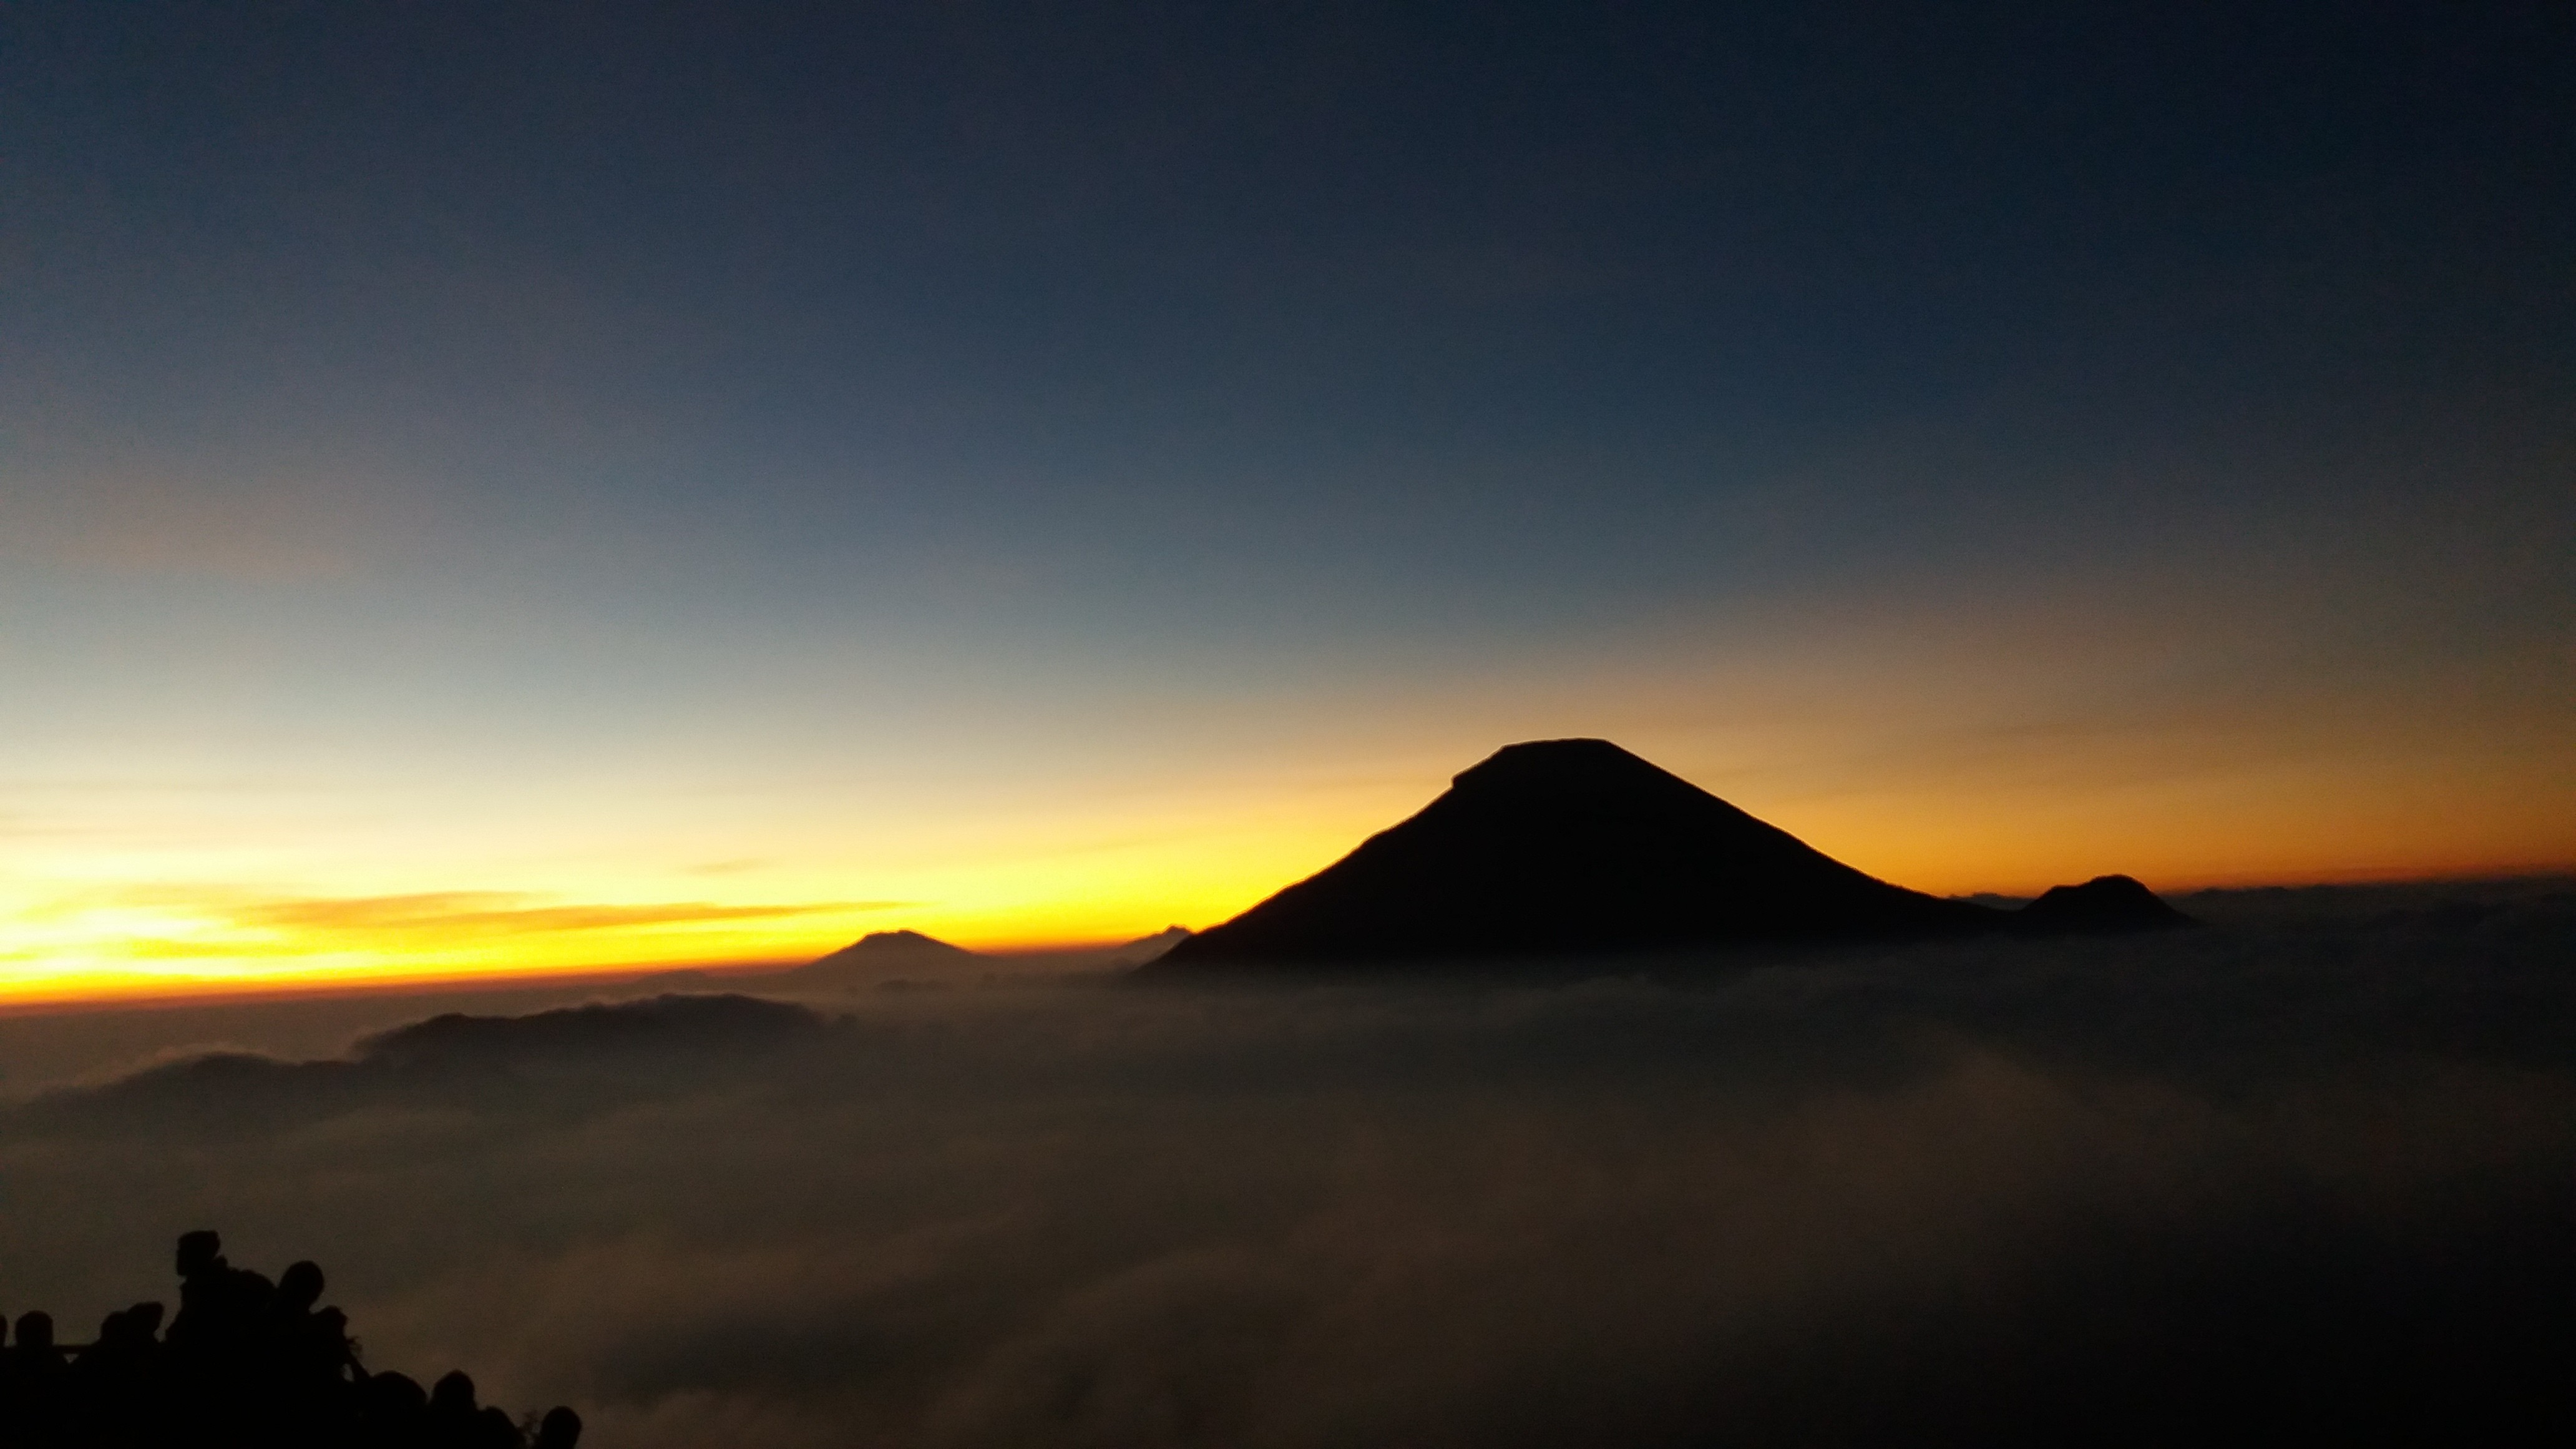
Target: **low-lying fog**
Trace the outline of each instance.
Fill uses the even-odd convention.
[[[168,1250],[183,1229],[219,1227],[234,1262],[268,1271],[315,1257],[374,1364],[428,1378],[460,1364],[512,1409],[575,1404],[598,1446],[1247,1446],[2160,1441],[2246,1436],[2273,1425],[2360,1442],[2495,1442],[2566,1424],[2565,1365],[2576,1350],[2576,882],[2193,896],[2212,929],[2157,938],[1843,954],[1728,969],[1458,985],[1152,986],[1085,981],[891,985],[796,1006],[701,994],[588,1008],[509,998],[516,1019],[433,1023],[353,1046],[385,1001],[0,1023],[9,1074],[0,1124],[0,1309],[50,1308],[77,1339],[110,1307],[174,1293]],[[175,1060],[115,1078],[100,1067],[215,1037],[278,1054]]]

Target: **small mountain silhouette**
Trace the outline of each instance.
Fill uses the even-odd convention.
[[[792,988],[859,985],[878,980],[889,970],[938,972],[986,960],[981,954],[908,929],[871,932],[856,942],[806,964],[765,977],[765,981]]]
[[[961,964],[978,958],[978,953],[908,929],[868,933],[857,942],[812,961],[804,970],[844,963],[878,966],[920,963]]]
[[[1175,924],[1151,935],[1125,943],[1113,949],[1111,967],[1129,968],[1145,965],[1159,959],[1179,944],[1190,939],[1193,933],[1185,927]]]
[[[1643,951],[1753,942],[1851,940],[1967,935],[1997,928],[2003,913],[1902,888],[1865,875],[1605,740],[1569,739],[1514,744],[1454,778],[1452,788],[1415,816],[1370,838],[1338,863],[1175,947],[1150,969],[1161,971],[1234,964],[1351,963],[1519,958]]]
[[[578,1054],[687,1052],[738,1046],[769,1046],[788,1036],[825,1030],[824,1020],[802,1007],[737,993],[719,994],[664,994],[649,999],[558,1008],[521,1016],[479,1016],[451,1012],[368,1037],[359,1043],[356,1055],[362,1064],[408,1070],[486,1066],[503,1059],[559,1059]]]
[[[2010,916],[2011,928],[2027,934],[2104,934],[2160,930],[2197,925],[2192,918],[2174,909],[2133,877],[2115,874],[2097,877],[2083,884],[2054,887]]]
[[[237,1051],[219,1051],[165,1062],[104,1083],[55,1088],[19,1108],[38,1121],[70,1125],[146,1121],[179,1122],[206,1140],[231,1133],[268,1131],[414,1093],[422,1100],[467,1100],[500,1084],[516,1095],[543,1078],[547,1103],[566,1108],[583,1099],[573,1079],[642,1066],[659,1079],[687,1070],[763,1059],[830,1036],[831,1019],[800,1006],[746,995],[671,994],[643,1000],[555,1008],[523,1016],[440,1015],[365,1038],[346,1056],[319,1060],[288,1060]]]

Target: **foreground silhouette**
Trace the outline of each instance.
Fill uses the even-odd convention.
[[[1512,744],[1454,778],[1452,788],[1414,816],[1368,839],[1340,861],[1227,922],[1184,940],[1145,969],[1159,974],[1206,967],[1508,960],[1781,943],[1927,939],[1996,933],[2048,935],[2131,931],[2192,924],[2136,881],[2117,875],[2054,890],[2021,912],[1915,892],[1869,876],[1605,740],[1567,739]]]
[[[60,1344],[48,1313],[23,1313],[0,1355],[0,1445],[8,1449],[121,1449],[125,1446],[241,1445],[290,1449],[572,1449],[582,1432],[579,1416],[564,1406],[519,1422],[498,1407],[478,1404],[473,1381],[462,1371],[448,1373],[427,1390],[402,1373],[367,1371],[340,1309],[318,1306],[326,1283],[320,1267],[306,1260],[289,1266],[277,1281],[227,1263],[214,1231],[183,1234],[176,1249],[181,1306],[163,1333],[164,1304],[148,1301],[108,1315],[90,1345]]]

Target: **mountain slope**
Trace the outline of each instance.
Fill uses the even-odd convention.
[[[1889,885],[1841,863],[1605,740],[1569,739],[1511,745],[1455,778],[1451,788],[1419,813],[1368,840],[1332,867],[1177,945],[1148,969],[1163,973],[1231,964],[1337,964],[1556,956],[1768,941],[1837,940],[1970,934],[1997,928],[2002,913]]]
[[[2056,885],[2009,917],[2014,929],[2028,934],[2047,935],[2078,934],[2118,934],[2196,926],[2192,918],[2172,908],[2143,884],[2126,875],[2105,875],[2079,885]]]
[[[850,945],[770,978],[781,983],[802,985],[867,981],[888,970],[930,970],[959,967],[984,959],[980,954],[909,929],[871,933]]]

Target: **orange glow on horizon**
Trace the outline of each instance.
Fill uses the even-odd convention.
[[[856,935],[831,940],[751,938],[727,954],[609,955],[534,951],[488,960],[455,960],[443,952],[301,953],[282,947],[261,958],[208,956],[171,968],[139,953],[123,965],[108,951],[63,958],[30,973],[23,957],[9,963],[13,976],[0,990],[0,1014],[104,1006],[176,1006],[261,998],[333,996],[396,991],[622,983],[659,972],[696,971],[719,977],[788,968],[848,944]],[[2295,876],[2256,875],[2148,881],[2168,897],[2209,889],[2525,879],[2576,875],[2576,862],[2483,863],[2442,871],[2399,865],[2310,872]],[[1034,921],[1007,932],[924,930],[955,945],[1004,957],[1105,950],[1162,928],[1140,925],[1106,937],[1051,930]],[[2045,887],[2016,885],[1992,893],[2027,896]],[[925,929],[908,920],[865,929]],[[1194,929],[1226,918],[1205,915]]]
[[[605,975],[719,963],[804,961],[877,930],[912,929],[976,950],[1027,952],[1128,941],[1175,923],[1202,929],[1305,877],[1431,801],[1454,774],[1506,740],[1602,734],[1861,870],[1919,891],[2022,895],[2116,871],[2169,895],[2212,886],[2549,874],[2576,866],[2576,796],[2554,735],[2498,732],[2475,752],[2440,750],[2401,732],[2318,744],[2185,726],[2049,732],[1988,723],[1971,709],[1895,731],[1833,680],[1801,695],[1796,675],[1771,682],[1771,710],[1713,729],[1697,693],[1610,675],[1434,701],[1421,715],[1263,755],[1035,762],[992,776],[963,760],[917,776],[893,772],[645,795],[614,771],[594,782],[498,781],[464,797],[441,779],[373,777],[297,793],[55,783],[21,794],[0,845],[0,1007]]]
[[[1321,821],[1271,821],[1272,830],[1233,832],[1236,851],[1220,854],[1199,838],[1136,844],[1070,857],[1048,853],[946,877],[937,899],[802,903],[757,900],[593,903],[483,890],[358,897],[288,896],[229,888],[109,887],[48,901],[19,900],[0,917],[0,1010],[492,984],[571,983],[677,969],[738,970],[803,962],[875,930],[912,929],[987,953],[1098,949],[1178,923],[1203,929],[1327,864],[1402,812],[1338,828]],[[2116,869],[2171,895],[2211,887],[2542,875],[2568,870],[2568,858],[2427,854],[2337,865],[2299,858],[2316,843],[2297,830],[2243,831],[2231,853],[2193,852],[2189,838],[2145,829],[2117,843],[2065,839],[2048,812],[1997,819],[1978,832],[1946,828],[1931,814],[1846,803],[1811,805],[1812,822],[1774,820],[1829,853],[1889,880],[1939,894],[2023,894]]]

